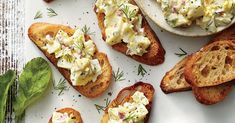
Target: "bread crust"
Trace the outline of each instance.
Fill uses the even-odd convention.
[[[186,57],[183,59],[178,63],[169,71],[166,73],[161,82],[160,87],[165,94],[176,92],[186,91],[191,90],[191,88],[190,84],[187,83],[185,79],[183,74],[184,70],[184,67],[188,57]],[[173,79],[178,79],[175,81],[173,81]],[[179,75],[178,77],[176,76]]]
[[[202,82],[196,78],[196,73],[193,73],[195,65],[195,63],[199,60],[200,60],[202,55],[208,55],[203,53],[207,52],[205,53],[211,52],[216,52],[214,51],[218,49],[214,49],[215,46],[223,46],[224,44],[224,48],[228,47],[230,49],[224,49],[226,50],[230,50],[231,48],[231,58],[234,59],[235,49],[235,41],[216,41],[204,47],[198,52],[195,53],[189,57],[186,63],[185,67],[184,74],[186,81],[192,85],[192,86],[199,87],[207,87],[219,85],[233,80],[234,78],[235,80],[235,74],[231,74],[230,76],[224,77],[219,80],[214,81],[212,82],[208,82],[207,80]],[[232,66],[235,66],[234,61],[231,62]],[[215,54],[217,53],[213,53]]]
[[[211,41],[212,42],[223,40],[235,40],[235,24],[232,25],[232,26],[225,30],[217,34]]]
[[[59,110],[56,112],[63,113],[68,113],[69,117],[71,114],[76,118],[73,119],[75,119],[74,122],[75,123],[83,123],[83,121],[79,112],[71,108],[64,108]],[[52,123],[52,117],[50,118],[48,123]]]
[[[193,93],[197,101],[201,103],[206,105],[210,105],[215,104],[224,100],[226,96],[230,93],[232,89],[232,84],[234,83],[227,83],[225,84],[219,85],[212,87],[202,87],[200,88],[196,87],[192,87]]]
[[[87,85],[83,86],[73,86],[71,81],[70,78],[70,71],[66,69],[61,68],[57,66],[58,59],[57,58],[56,59],[54,54],[50,54],[45,50],[41,49],[42,46],[44,46],[45,36],[48,34],[52,35],[50,36],[55,36],[60,29],[68,33],[69,36],[72,36],[75,31],[75,30],[67,26],[53,24],[45,23],[35,23],[31,25],[28,31],[28,35],[29,37],[43,53],[59,71],[65,78],[69,83],[69,84],[83,95],[89,98],[94,98],[101,95],[109,86],[111,82],[112,76],[112,68],[106,55],[106,54],[97,51],[94,57],[98,59],[101,66],[102,72],[102,73],[97,79],[95,82],[89,82]],[[85,36],[86,40],[90,39],[91,38],[87,35]]]
[[[165,58],[164,59],[165,52],[164,48],[162,46],[160,41],[155,33],[150,26],[145,18],[141,12],[139,13],[142,15],[143,19],[142,23],[143,23],[142,27],[144,28],[144,32],[146,36],[150,39],[151,44],[147,50],[147,53],[143,54],[142,56],[134,55],[127,55],[126,52],[128,49],[127,44],[122,42],[123,43],[119,43],[112,46],[112,48],[130,57],[139,62],[149,65],[157,65],[163,63]],[[100,28],[102,33],[102,37],[105,42],[106,39],[104,22],[105,18],[105,15],[106,14],[97,12],[97,9],[95,5],[94,10],[97,16],[98,22],[98,24]],[[132,3],[136,5],[136,3],[132,0]]]
[[[109,118],[108,113],[108,109],[111,108],[118,107],[116,106],[121,105],[130,100],[132,95],[137,91],[143,92],[145,96],[146,96],[149,101],[149,103],[146,107],[149,113],[146,116],[144,120],[144,123],[147,123],[149,119],[151,111],[152,104],[154,93],[155,92],[154,87],[150,84],[141,82],[137,82],[137,83],[129,87],[127,87],[123,89],[119,92],[117,96],[109,105],[105,110],[105,114],[104,114],[102,119],[101,122],[102,123],[108,123]]]

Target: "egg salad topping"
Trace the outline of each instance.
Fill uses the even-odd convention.
[[[235,0],[157,0],[161,5],[162,10],[166,20],[170,26],[174,27],[187,26],[191,25],[195,20],[197,22],[195,23],[204,29],[212,32],[216,32],[218,27],[222,27],[227,25],[231,23],[233,18],[234,18],[235,12]]]
[[[113,108],[109,108],[108,112],[109,118],[109,119],[108,123],[143,123],[144,119],[148,113],[148,110],[146,109],[146,105],[150,104],[149,103],[148,99],[145,97],[144,93],[137,91],[131,96],[131,101],[129,102],[124,103],[123,105],[119,105],[118,107]]]
[[[64,113],[54,112],[52,118],[52,123],[74,123],[74,119],[72,118],[75,117],[71,114],[69,117],[68,113]]]
[[[85,41],[85,37],[83,32],[79,29],[77,29],[74,34],[70,37],[67,33],[60,29],[54,38],[49,35],[46,36],[46,45],[42,48],[48,52],[49,54],[53,54],[53,52],[55,56],[58,60],[57,65],[58,67],[70,70],[70,81],[71,79],[73,85],[76,86],[80,86],[85,85],[89,82],[92,81],[96,81],[98,76],[102,73],[100,64],[99,63],[98,59],[93,59],[94,54],[96,50],[96,46],[92,40]]]
[[[145,53],[146,53],[148,48],[150,45],[150,40],[146,37],[144,33],[144,29],[142,27],[142,15],[138,13],[140,11],[138,7],[130,2],[132,0],[97,0],[96,4],[97,10],[97,11],[105,14],[105,18],[104,23],[105,28],[106,42],[110,45],[114,45],[123,42],[127,44],[128,49],[126,53],[129,55],[137,55],[141,56]]]

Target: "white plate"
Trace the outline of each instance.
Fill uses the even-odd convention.
[[[173,67],[177,62],[184,57],[179,57],[174,54],[180,52],[178,48],[182,48],[190,54],[200,49],[208,41],[209,37],[197,38],[184,37],[175,35],[166,31],[162,31],[151,21],[149,21],[151,25],[161,41],[166,51],[165,62],[158,66],[152,66],[142,65],[147,70],[148,74],[143,77],[137,75],[137,68],[140,63],[133,60],[114,50],[102,40],[101,33],[98,27],[96,16],[94,12],[93,13],[94,0],[56,0],[49,4],[44,3],[43,0],[25,0],[26,4],[25,13],[26,13],[25,22],[26,34],[28,28],[32,23],[39,22],[46,22],[64,24],[73,27],[86,25],[90,27],[92,32],[96,32],[92,38],[95,42],[99,50],[106,53],[115,72],[119,67],[124,73],[125,81],[117,82],[113,82],[109,89],[100,97],[93,99],[88,99],[83,96],[79,98],[79,93],[72,88],[67,84],[70,88],[69,91],[65,91],[63,95],[57,97],[58,91],[54,90],[52,86],[45,96],[29,107],[26,112],[25,117],[25,123],[47,123],[52,113],[57,109],[67,107],[71,107],[80,111],[82,117],[85,123],[100,123],[103,112],[98,113],[94,105],[94,104],[105,105],[104,99],[109,98],[110,100],[114,99],[120,90],[125,87],[131,85],[140,80],[145,81],[152,84],[156,91],[150,119],[149,123],[234,123],[235,109],[234,111],[235,99],[235,94],[234,90],[223,102],[212,106],[205,106],[197,102],[193,96],[191,91],[166,95],[161,90],[159,86],[161,80],[165,73]],[[45,57],[34,44],[30,41],[26,35],[25,39],[25,44],[21,47],[24,47],[24,55],[22,54],[26,61],[38,56]],[[47,17],[47,13],[46,8],[53,8],[59,15],[51,18]],[[58,82],[60,78],[63,78],[56,68],[51,64],[50,64],[53,70],[55,81]],[[33,18],[38,10],[42,11],[43,14],[43,18],[35,20]],[[108,92],[112,92],[112,96],[108,96]]]
[[[156,1],[157,0],[135,0],[136,2],[141,8],[143,12],[144,13],[150,18],[159,26],[164,29],[170,32],[178,35],[194,37],[205,36],[211,35],[219,32],[227,28],[233,24],[234,22],[235,24],[235,18],[233,19],[232,23],[231,23],[225,27],[219,27],[217,32],[212,32],[206,31],[195,24],[189,27],[185,28],[174,28],[167,24],[164,17],[160,6]]]

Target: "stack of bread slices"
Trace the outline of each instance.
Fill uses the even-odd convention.
[[[179,92],[181,91],[192,90],[196,98],[200,103],[208,105],[215,104],[223,100],[228,94],[231,91],[233,83],[235,82],[235,24],[233,26],[217,35],[210,43],[206,45],[197,52],[185,58],[178,63],[168,72],[166,74],[162,80],[160,86],[163,92],[166,93]]]

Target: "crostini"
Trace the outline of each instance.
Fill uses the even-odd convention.
[[[83,123],[83,121],[79,112],[71,108],[63,108],[65,109],[61,109],[53,113],[48,123],[60,123],[64,122],[65,123],[65,122],[68,123]]]
[[[137,5],[134,0],[97,0],[95,4],[94,10],[96,13],[98,20],[98,24],[102,32],[102,37],[104,41],[108,44],[112,46],[112,48],[142,63],[149,65],[155,65],[163,63],[164,61],[165,50],[163,48],[158,38],[147,22],[140,9]]]
[[[105,111],[105,113],[101,121],[101,123],[107,123],[113,121],[128,123],[136,122],[140,122],[147,123],[151,112],[151,108],[154,94],[155,91],[152,85],[146,83],[140,82],[137,83],[132,86],[128,87],[127,87],[121,90],[117,96],[110,104]]]
[[[28,35],[29,37],[51,62],[60,72],[71,85],[78,91],[83,95],[87,97],[92,98],[96,97],[102,94],[109,86],[111,82],[112,76],[112,68],[106,55],[106,54],[102,53],[98,51],[95,44],[87,34],[81,29],[76,30],[71,28],[67,26],[45,23],[36,23],[31,25],[28,31]]]

